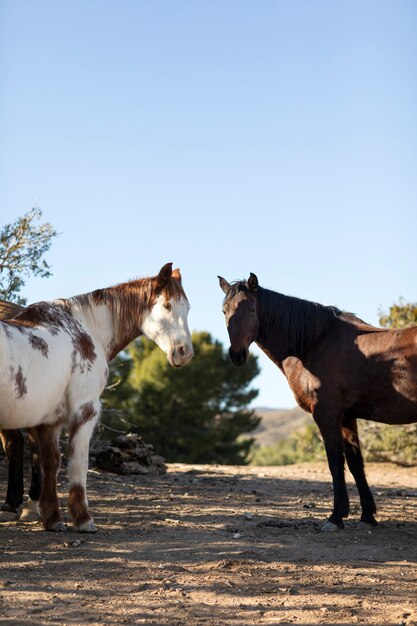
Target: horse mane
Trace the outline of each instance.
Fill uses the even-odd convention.
[[[248,288],[246,281],[237,281],[230,284],[226,299],[230,299],[241,292],[250,292],[255,296],[258,302],[259,330],[258,338],[260,342],[269,335],[273,334],[279,336],[279,341],[285,354],[300,354],[307,348],[310,343],[316,339],[336,321],[344,313],[335,306],[328,306],[295,297],[285,295],[259,286],[255,292],[251,292]]]
[[[73,301],[83,309],[87,306],[105,304],[113,314],[119,319],[121,324],[128,322],[133,314],[136,320],[147,310],[152,307],[157,297],[161,294],[165,296],[166,302],[171,299],[178,300],[182,297],[186,299],[186,295],[179,281],[171,278],[162,286],[158,285],[157,277],[150,277],[133,280],[115,285],[107,288],[97,289],[91,292],[72,297],[67,302]]]
[[[301,354],[304,350],[337,320],[344,313],[335,306],[326,306],[319,303],[281,294],[265,288],[259,287],[257,293],[259,308],[260,327],[265,335],[273,331],[279,335],[280,344],[285,346],[284,352],[289,353]]]
[[[158,276],[137,279],[122,283],[106,288],[100,289],[73,297],[65,301],[69,306],[73,305],[82,309],[90,308],[93,312],[97,305],[103,305],[107,307],[113,320],[115,341],[110,352],[110,358],[112,358],[131,341],[131,337],[136,336],[144,315],[154,304],[159,295],[163,295],[167,303],[172,297],[175,301],[183,298],[188,300],[180,282],[171,276],[161,287],[158,281]]]

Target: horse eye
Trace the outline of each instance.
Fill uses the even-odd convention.
[[[166,310],[171,311],[171,304],[169,303],[164,304],[163,306]]]

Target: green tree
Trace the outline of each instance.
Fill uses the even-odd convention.
[[[113,439],[117,433],[126,433],[132,430],[135,425],[129,421],[130,417],[131,407],[136,391],[130,382],[130,377],[133,365],[133,361],[128,353],[125,351],[120,354],[110,363],[109,370],[108,384],[102,397],[102,413],[100,431],[100,438],[107,439]]]
[[[179,370],[173,368],[168,364],[165,354],[152,342],[143,338],[129,346],[127,353],[132,362],[127,379],[129,390],[114,387],[112,400],[130,423],[135,425],[134,430],[143,436],[168,461],[196,463],[226,463],[241,464],[246,462],[253,440],[243,435],[251,432],[259,424],[259,419],[247,406],[257,395],[257,390],[249,388],[252,380],[259,372],[256,356],[251,356],[245,367],[239,368],[234,367],[219,341],[214,341],[208,332],[193,333],[194,357],[187,366]],[[109,391],[104,397],[107,402]]]
[[[250,462],[253,465],[287,465],[297,463],[325,460],[326,456],[323,441],[316,423],[309,423],[304,427],[296,431],[288,438],[279,440],[269,446],[254,447]]]
[[[52,239],[58,234],[49,223],[39,223],[42,213],[38,207],[34,207],[22,217],[18,218],[14,223],[8,224],[0,231],[0,295],[3,299],[16,302],[20,304],[26,304],[26,300],[18,294],[25,283],[24,277],[34,276],[47,277],[51,275],[50,267],[43,257],[50,247]]]
[[[417,325],[417,303],[406,303],[403,298],[400,298],[398,304],[393,304],[390,308],[388,313],[386,313],[379,311],[381,326],[389,328],[402,328]]]

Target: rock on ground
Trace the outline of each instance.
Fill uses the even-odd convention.
[[[154,474],[163,474],[167,471],[164,459],[160,456],[155,454],[152,445],[144,442],[143,438],[136,434],[119,435],[110,443],[101,443],[99,449],[95,451],[94,464],[97,468],[123,475],[132,474],[139,474],[143,475]]]

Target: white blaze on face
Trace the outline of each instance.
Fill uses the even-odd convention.
[[[167,354],[167,358],[170,364],[174,367],[180,367],[186,364],[193,357],[193,350],[190,333],[188,327],[187,318],[190,306],[188,302],[184,297],[177,300],[171,299],[167,304],[163,295],[159,295],[153,307],[144,318],[141,329],[144,335],[153,341]]]

